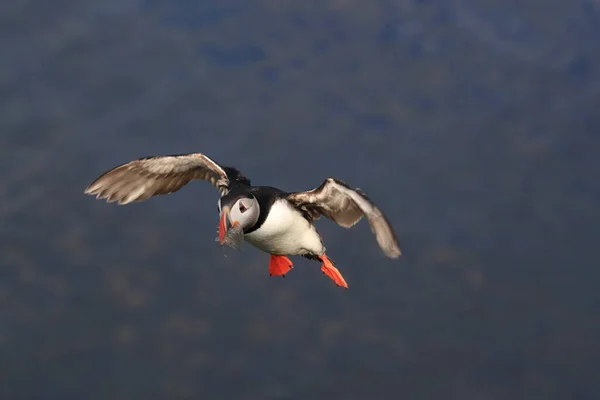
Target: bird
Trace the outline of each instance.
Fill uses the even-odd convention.
[[[329,177],[312,190],[288,192],[269,186],[253,186],[250,180],[237,169],[219,164],[202,153],[186,153],[169,155],[142,157],[119,165],[105,172],[88,185],[83,193],[121,205],[144,201],[153,196],[170,194],[176,192],[193,180],[208,181],[218,190],[220,196],[217,202],[217,210],[219,215],[218,242],[238,250],[245,240],[256,248],[270,255],[269,266],[270,275],[284,277],[294,266],[289,256],[299,256],[321,262],[321,271],[337,285],[348,289],[348,284],[332,260],[327,256],[322,237],[316,228],[315,221],[324,216],[345,228],[353,227],[365,216],[382,252],[388,257],[394,259],[401,255],[396,234],[385,216],[361,189],[350,186],[338,178]]]

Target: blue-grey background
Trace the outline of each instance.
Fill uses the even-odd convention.
[[[596,0],[389,0],[146,0],[4,0],[0,4],[0,399],[482,399],[600,399],[600,274],[597,260],[600,189],[600,3]],[[255,182],[291,191],[313,188],[331,174],[363,189],[387,214],[398,233],[404,254],[399,260],[385,259],[364,221],[347,231],[324,219],[317,224],[351,289],[341,290],[319,272],[319,264],[301,258],[286,279],[268,277],[268,256],[246,245],[242,252],[225,251],[215,243],[217,193],[208,183],[194,183],[176,194],[121,208],[82,194],[92,179],[117,164],[143,156],[197,151],[240,169]]]

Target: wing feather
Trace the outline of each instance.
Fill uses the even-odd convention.
[[[201,153],[190,153],[177,155],[145,157],[122,164],[104,173],[91,183],[85,190],[85,194],[94,195],[99,199],[105,199],[109,202],[117,202],[121,204],[144,201],[153,196],[176,192],[192,180],[207,180],[223,195],[228,192],[232,181],[244,183],[249,185],[250,181],[237,170],[229,167],[223,167]]]
[[[345,228],[350,228],[360,221],[364,217],[366,217],[379,245],[385,254],[391,258],[398,258],[401,254],[396,236],[388,221],[381,211],[376,207],[360,189],[353,189],[342,181],[334,178],[328,178],[318,187],[309,191],[291,193],[287,199],[306,214],[315,219],[323,215]]]

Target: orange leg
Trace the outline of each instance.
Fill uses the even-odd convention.
[[[347,289],[348,285],[343,277],[339,271],[332,263],[326,255],[324,255],[319,257],[323,262],[321,269],[321,271],[329,277],[339,286],[341,286]]]
[[[280,276],[285,277],[286,274],[293,268],[293,264],[289,258],[285,256],[275,255],[271,254],[269,266],[269,274],[273,276]]]

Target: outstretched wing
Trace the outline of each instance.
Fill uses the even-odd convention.
[[[367,197],[360,189],[353,189],[340,180],[333,178],[328,178],[318,187],[310,191],[293,193],[288,196],[288,200],[295,206],[314,219],[318,219],[323,214],[343,227],[349,228],[356,224],[365,215],[381,249],[388,257],[396,258],[401,255],[396,236],[388,221],[382,213]]]
[[[117,201],[119,205],[143,201],[155,195],[162,195],[175,192],[192,180],[204,180],[208,181],[217,188],[222,196],[228,193],[231,182],[236,181],[242,183],[250,184],[249,180],[242,175],[238,170],[228,167],[223,167],[201,153],[190,153],[177,155],[144,157],[118,166],[106,172],[99,177],[86,188],[85,194],[94,195],[99,199],[105,199],[109,202]]]

